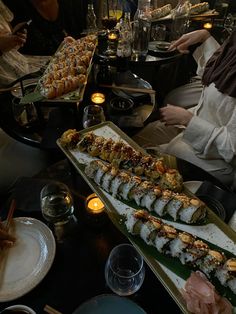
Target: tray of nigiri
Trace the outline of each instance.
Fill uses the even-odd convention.
[[[183,179],[176,166],[175,158],[167,155],[150,156],[117,127],[112,122],[106,122],[81,131],[69,129],[57,141],[58,145],[91,187],[105,204],[108,215],[116,226],[132,243],[143,256],[147,263],[185,314],[188,310],[181,292],[185,285],[187,279],[193,271],[197,270],[203,273],[219,293],[236,306],[236,233],[222,221],[209,207],[186,188],[183,183]]]
[[[97,38],[95,35],[88,35],[77,40],[71,37],[66,37],[50,61],[45,71],[42,76],[38,81],[35,91],[24,96],[21,100],[22,104],[31,102],[40,101],[67,102],[82,102],[87,81],[92,65],[92,59],[96,48]]]

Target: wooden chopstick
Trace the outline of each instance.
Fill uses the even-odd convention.
[[[50,306],[46,304],[44,308],[44,311],[49,314],[63,314]]]
[[[7,217],[6,223],[5,230],[8,231],[11,223],[14,212],[16,207],[16,202],[14,198],[11,202]]]
[[[103,84],[99,85],[99,86],[112,89],[128,91],[139,93],[155,94],[156,92],[155,90],[151,89],[144,88],[140,88],[130,87],[122,86],[110,85]]]

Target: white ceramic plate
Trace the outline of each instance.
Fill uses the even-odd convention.
[[[146,312],[140,307],[135,303],[127,298],[121,297],[114,295],[99,295],[85,302],[77,309],[75,311],[73,314],[111,314],[109,313],[116,314],[124,313],[133,314],[146,314]]]
[[[5,252],[1,253],[3,258],[0,264],[0,302],[10,301],[18,298],[32,290],[45,276],[48,272],[54,260],[56,247],[54,237],[50,229],[43,223],[37,219],[25,217],[20,217],[14,219],[11,229],[12,234],[14,234],[17,240],[14,246]]]
[[[184,185],[188,190],[194,194],[195,194],[203,182],[201,181],[186,181],[185,180]]]

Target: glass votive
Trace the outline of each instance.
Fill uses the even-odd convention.
[[[105,121],[106,120],[105,117],[104,111],[102,107],[96,104],[92,104],[94,105],[89,105],[84,108],[83,116],[82,119],[83,123],[83,127],[86,128],[99,124]]]
[[[118,32],[115,30],[111,30],[110,32],[109,30],[108,36],[108,40],[111,41],[117,41],[118,39]]]
[[[209,30],[207,29],[211,29],[213,27],[212,23],[208,22],[206,23],[204,23],[203,28]]]
[[[105,96],[104,94],[99,92],[96,92],[91,95],[91,99],[92,103],[97,104],[95,105],[100,105],[104,103],[105,101]]]
[[[94,193],[92,193],[86,198],[85,203],[85,207],[87,219],[88,223],[95,228],[99,228],[105,224],[107,216],[106,218],[105,206],[104,204],[98,196]]]

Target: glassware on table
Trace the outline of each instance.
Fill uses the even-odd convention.
[[[34,104],[32,103],[24,104],[20,104],[20,99],[18,98],[13,98],[12,103],[12,109],[14,118],[16,121],[21,127],[28,128],[32,127],[36,125],[38,121],[38,116],[36,108]]]
[[[166,37],[166,25],[162,24],[156,24],[151,27],[151,41],[165,41]]]
[[[133,246],[129,244],[122,244],[117,246],[111,251],[105,266],[105,276],[106,282],[110,289],[117,294],[121,296],[127,296],[133,294],[139,290],[144,280],[145,276],[145,271],[143,259]]]
[[[117,0],[105,0],[103,1],[102,10],[102,23],[103,27],[107,30],[108,36],[108,45],[107,49],[104,54],[110,57],[116,56],[116,45],[118,41],[118,34],[115,32],[118,31],[114,29],[118,21],[119,21],[123,14],[123,7],[121,1]]]
[[[98,105],[89,105],[84,108],[83,119],[83,127],[86,128],[101,123],[105,121],[105,117],[104,112],[102,107]]]
[[[44,186],[40,194],[40,198],[41,208],[42,214],[45,219],[53,228],[56,238],[58,242],[63,242],[64,238],[73,231],[76,225],[77,221],[74,215],[74,210],[73,199],[69,189],[66,185],[58,181],[54,181]]]

